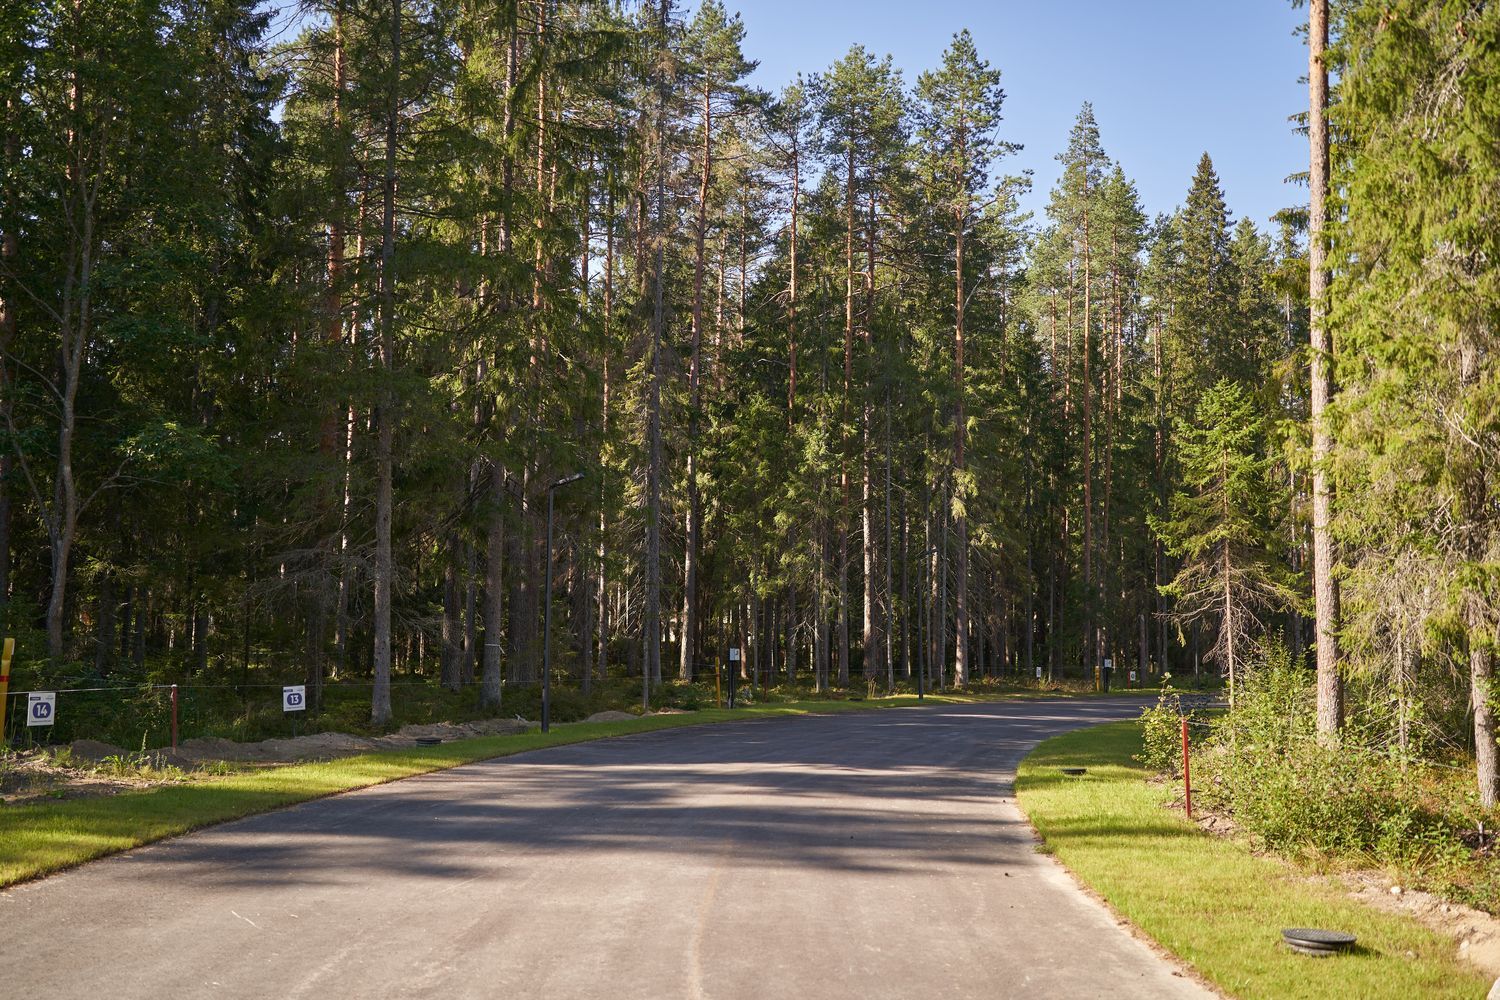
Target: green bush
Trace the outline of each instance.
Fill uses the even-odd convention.
[[[1181,699],[1182,693],[1171,686],[1169,674],[1163,676],[1162,687],[1156,704],[1143,710],[1141,717],[1143,732],[1143,750],[1134,758],[1155,773],[1175,777],[1181,774],[1181,720],[1184,715]]]
[[[1455,829],[1416,795],[1417,783],[1399,761],[1349,742],[1330,747],[1318,738],[1315,726],[1315,689],[1311,672],[1293,663],[1278,644],[1262,651],[1261,662],[1246,672],[1243,685],[1236,693],[1235,710],[1216,718],[1202,752],[1194,756],[1195,798],[1206,808],[1229,816],[1258,842],[1280,853],[1348,858],[1400,864],[1426,862],[1461,847]]]

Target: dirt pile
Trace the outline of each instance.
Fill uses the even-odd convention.
[[[377,737],[362,737],[340,732],[323,732],[288,738],[275,738],[257,742],[243,743],[217,737],[200,737],[181,742],[176,753],[169,755],[174,763],[191,766],[213,761],[277,764],[329,760],[377,750],[411,748],[418,738],[439,739],[444,742],[485,736],[518,734],[533,728],[534,724],[521,719],[489,719],[463,723],[441,723],[408,725],[391,734]]]
[[[1379,909],[1411,916],[1435,930],[1448,935],[1456,941],[1459,956],[1478,967],[1490,976],[1500,976],[1500,918],[1467,906],[1451,902],[1433,894],[1400,886],[1390,886],[1387,879],[1377,873],[1361,872],[1345,875],[1344,880],[1350,887],[1352,896]]]
[[[625,721],[630,721],[639,717],[627,712],[615,710],[610,710],[592,714],[582,721],[590,723]]]
[[[437,738],[445,741],[497,735],[511,735],[525,732],[535,724],[519,719],[488,719],[462,723],[443,722],[428,724],[419,724],[404,726],[392,735],[377,738],[376,742],[383,747],[398,747],[410,745],[417,738]]]
[[[96,740],[80,739],[68,744],[67,748],[75,758],[97,762],[113,757],[123,757],[128,753],[119,747]]]

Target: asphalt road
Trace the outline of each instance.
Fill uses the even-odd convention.
[[[685,998],[807,998],[1202,997],[1208,995],[1127,933],[1056,864],[1039,853],[1010,796],[1015,765],[1036,741],[1063,730],[1138,713],[1139,702],[1082,700],[943,706],[693,727],[545,750],[470,765],[284,809],[137,850],[0,894],[1,995],[122,1000],[198,997]]]

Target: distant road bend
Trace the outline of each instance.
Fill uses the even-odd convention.
[[[10,986],[32,997],[171,1000],[188,997],[315,998],[828,998],[1205,997],[1209,995],[1128,934],[1051,859],[1038,853],[1010,794],[1016,764],[1029,748],[1049,734],[1137,714],[1138,700],[1060,700],[941,706],[691,727],[544,750],[459,767],[269,813],[133,851],[0,894]]]

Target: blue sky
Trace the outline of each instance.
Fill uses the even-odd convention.
[[[1083,101],[1092,101],[1106,150],[1136,183],[1148,215],[1167,212],[1182,203],[1199,157],[1206,149],[1214,160],[1234,218],[1248,216],[1262,226],[1277,209],[1305,201],[1305,188],[1283,182],[1288,175],[1306,168],[1307,140],[1296,135],[1287,117],[1305,107],[1306,49],[1294,30],[1304,17],[1285,0],[1110,0],[956,2],[952,0],[724,0],[727,8],[740,11],[746,24],[745,54],[761,63],[753,82],[776,91],[797,74],[823,70],[858,42],[879,55],[891,53],[910,86],[922,70],[936,65],[955,31],[968,27],[983,58],[1000,69],[1007,98],[1002,137],[1027,147],[1002,165],[1007,172],[1034,170],[1036,188],[1025,206],[1040,215],[1058,172],[1055,158]]]

